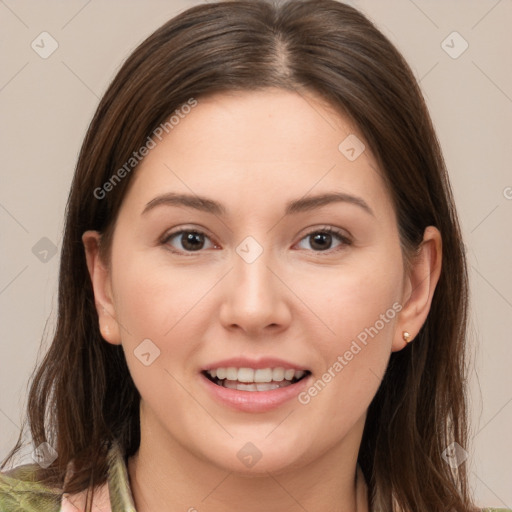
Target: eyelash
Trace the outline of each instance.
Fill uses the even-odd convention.
[[[352,245],[352,240],[343,233],[342,231],[330,226],[327,226],[315,229],[307,233],[300,239],[299,243],[314,234],[328,234],[338,239],[341,243],[339,246],[322,251],[317,251],[311,250],[311,252],[319,254],[330,254],[339,250],[342,250],[344,247]],[[201,249],[197,251],[187,251],[177,250],[168,244],[172,238],[185,233],[192,233],[204,236],[209,239],[210,237],[202,231],[194,228],[189,229],[182,229],[166,234],[161,241],[162,244],[167,246],[172,253],[187,256],[194,256],[196,253],[205,252]],[[212,244],[217,245],[213,241]]]
[[[317,234],[328,234],[338,239],[341,243],[340,245],[334,248],[328,249],[324,251],[311,251],[318,254],[326,253],[330,254],[337,251],[342,250],[343,248],[352,244],[352,240],[340,230],[336,228],[330,226],[326,226],[319,229],[318,228],[310,231],[303,236],[300,240],[299,243],[312,235]]]

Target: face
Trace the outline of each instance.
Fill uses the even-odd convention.
[[[152,149],[139,166],[121,208],[112,241],[111,257],[103,289],[108,316],[101,327],[106,341],[123,345],[129,369],[141,396],[141,422],[154,438],[230,471],[267,472],[305,465],[326,453],[340,452],[359,442],[366,411],[379,386],[392,351],[404,347],[399,324],[407,284],[394,209],[376,163],[361,133],[354,125],[315,96],[275,90],[214,95],[203,99]],[[248,456],[257,457],[262,457],[251,469]]]

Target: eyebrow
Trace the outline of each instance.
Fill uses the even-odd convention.
[[[147,203],[142,213],[142,215],[159,206],[184,206],[220,216],[227,215],[227,210],[221,203],[203,196],[173,193],[168,193],[156,197]],[[285,215],[296,214],[302,212],[309,211],[333,203],[347,203],[355,205],[359,207],[369,214],[375,216],[369,205],[361,198],[350,194],[339,192],[331,192],[303,198],[288,202],[285,209]]]
[[[286,215],[307,211],[324,206],[329,204],[342,202],[352,204],[360,207],[367,213],[373,216],[375,216],[369,205],[361,198],[350,194],[339,192],[332,192],[314,196],[306,197],[289,202],[286,207],[285,212]]]
[[[171,193],[167,193],[156,197],[147,203],[142,213],[142,215],[155,208],[162,205],[173,206],[183,206],[195,209],[216,215],[225,215],[227,212],[224,206],[218,202],[205,197],[195,195]]]

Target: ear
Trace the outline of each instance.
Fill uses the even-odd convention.
[[[428,226],[425,230],[422,242],[410,265],[404,283],[401,303],[403,307],[399,314],[392,346],[393,352],[403,349],[407,344],[403,337],[404,330],[410,334],[409,343],[414,339],[426,320],[429,313],[434,292],[440,276],[442,263],[442,239],[439,230],[432,226]]]
[[[95,231],[87,231],[82,235],[82,239],[85,249],[87,265],[93,288],[97,312],[99,320],[99,326],[102,336],[107,342],[117,345],[121,344],[120,330],[116,317],[115,305],[113,299],[111,282],[109,269],[104,264],[101,260],[99,247],[100,249],[101,236],[99,232]]]

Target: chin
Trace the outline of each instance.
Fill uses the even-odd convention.
[[[206,459],[222,470],[236,473],[243,476],[254,477],[268,476],[268,473],[277,474],[302,466],[308,458],[306,454],[297,452],[297,443],[291,443],[288,437],[288,442],[284,443],[282,438],[271,439],[272,435],[266,439],[254,435],[253,442],[248,440],[250,436],[237,437],[230,440],[229,445],[220,446],[215,451],[211,450],[212,446],[208,447],[208,453],[203,452]]]

